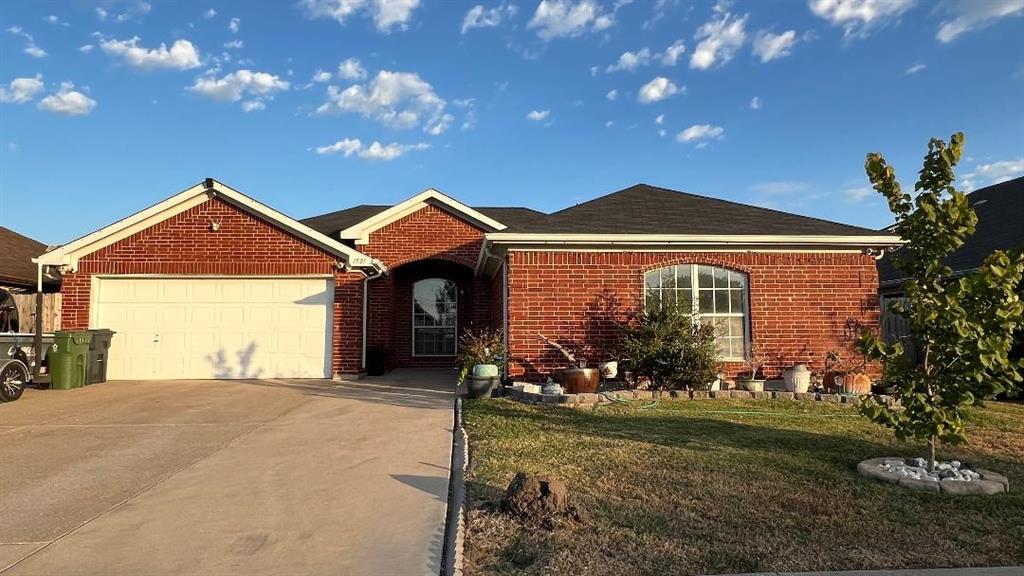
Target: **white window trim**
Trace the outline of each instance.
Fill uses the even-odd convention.
[[[419,358],[448,358],[457,355],[459,346],[458,337],[459,297],[458,284],[451,280],[443,278],[432,277],[430,278],[422,278],[412,283],[411,300],[411,356]],[[456,285],[455,296],[455,323],[454,327],[455,339],[455,344],[453,354],[421,354],[416,352],[416,332],[417,328],[432,328],[427,326],[415,326],[415,319],[416,304],[415,291],[415,285],[426,280],[440,280],[452,283]]]
[[[744,320],[744,350],[750,350],[751,342],[750,293],[749,274],[743,271],[711,264],[693,263],[678,263],[645,270],[642,275],[643,289],[643,303],[646,309],[647,301],[647,291],[646,275],[649,273],[679,266],[690,266],[691,289],[691,308],[694,312],[695,318],[699,321],[702,315],[699,311],[699,291],[698,270],[699,266],[703,266],[725,270],[731,272],[742,274],[745,278],[744,295],[744,308],[742,316]],[[745,357],[719,356],[718,360],[724,362],[745,362]],[[709,313],[708,317],[718,317],[723,318],[740,316],[734,313],[725,314]]]

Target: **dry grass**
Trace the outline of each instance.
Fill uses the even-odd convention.
[[[1007,474],[1014,491],[994,497],[952,497],[918,493],[860,478],[854,467],[865,458],[888,455],[920,456],[922,446],[895,442],[890,432],[872,424],[844,405],[782,401],[662,401],[650,410],[636,405],[579,409],[529,406],[504,400],[466,402],[465,420],[470,439],[472,467],[468,480],[471,499],[466,550],[467,574],[651,575],[778,571],[1002,565],[1024,563],[1024,406],[994,403],[971,414],[971,445],[944,449],[941,455]],[[520,525],[493,510],[505,486],[519,470],[560,476],[588,517],[587,523],[546,531]]]

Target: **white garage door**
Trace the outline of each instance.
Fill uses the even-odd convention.
[[[105,278],[98,277],[93,280],[90,325],[95,328],[109,328],[116,332],[109,355],[108,379],[159,379],[325,378],[330,376],[333,281],[325,278],[207,278],[133,277]]]

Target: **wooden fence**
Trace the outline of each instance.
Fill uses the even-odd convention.
[[[36,294],[16,294],[11,294],[18,310],[19,324],[19,331],[25,333],[34,333],[35,327]],[[61,301],[61,293],[44,293],[43,298],[43,333],[49,333],[60,329]]]

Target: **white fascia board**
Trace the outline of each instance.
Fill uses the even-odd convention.
[[[494,243],[524,245],[630,245],[639,246],[650,245],[721,246],[732,245],[755,246],[845,246],[884,247],[899,246],[905,242],[899,238],[891,235],[865,236],[821,236],[799,235],[795,236],[773,235],[669,235],[647,234],[542,234],[504,233],[498,232],[485,234],[486,241]]]
[[[275,224],[342,258],[350,267],[376,267],[375,261],[368,256],[304,225],[297,221],[237,191],[214,180],[211,188],[206,188],[204,182],[191,187],[182,192],[107,226],[44,254],[37,259],[38,263],[49,266],[69,266],[75,269],[80,258],[205,202],[212,197],[218,196],[243,210]]]
[[[452,198],[433,188],[428,188],[422,192],[373,216],[343,230],[338,233],[339,238],[344,239],[355,240],[357,244],[366,244],[370,233],[419,210],[432,202],[439,204],[447,210],[464,216],[496,230],[505,230],[507,226]]]

